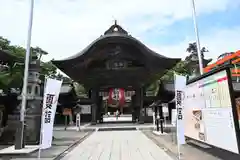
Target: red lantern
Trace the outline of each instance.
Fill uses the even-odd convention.
[[[124,89],[120,88],[119,91],[119,102],[120,106],[123,106],[125,102],[125,93]]]
[[[111,88],[109,91],[108,103],[111,104],[113,104],[115,102],[117,104],[119,104],[119,106],[123,106],[125,102],[125,96],[124,92],[125,93],[124,89],[120,88]]]

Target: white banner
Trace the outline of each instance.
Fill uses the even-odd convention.
[[[45,85],[43,101],[42,116],[41,139],[41,149],[46,149],[51,147],[52,143],[53,128],[55,115],[58,102],[58,99],[62,83],[63,82],[58,80],[47,78],[45,81]]]
[[[177,112],[177,140],[179,145],[181,144],[185,144],[184,129],[183,111],[184,103],[184,90],[186,86],[186,77],[184,76],[176,75],[175,73],[175,100]]]

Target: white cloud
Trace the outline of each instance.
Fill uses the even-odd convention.
[[[205,47],[210,51],[204,54],[206,58],[211,58],[215,61],[220,54],[227,52],[234,52],[238,50],[240,50],[240,46],[239,41],[240,43],[240,25],[239,27],[235,27],[227,29],[217,29],[213,32],[207,35],[201,35],[200,39],[200,43],[201,47]],[[186,52],[186,48],[188,47],[188,43],[193,41],[194,43],[195,39],[191,39],[187,37],[185,40],[179,43],[174,45],[162,46],[161,45],[157,46],[152,46],[151,48],[159,52],[160,53],[165,53],[166,56],[173,57],[178,57],[185,58],[189,53]]]
[[[146,30],[159,26],[160,29],[168,26],[178,20],[184,19],[192,16],[191,7],[191,0],[123,0],[119,1],[115,0],[89,0],[85,1],[79,0],[43,0],[39,1],[35,0],[36,2],[35,6],[33,32],[32,43],[33,47],[37,45],[51,53],[46,59],[50,60],[51,58],[60,59],[65,58],[78,52],[85,47],[92,41],[101,35],[112,24],[114,19],[118,19],[120,24],[134,36],[143,41]],[[0,35],[6,37],[11,40],[14,44],[18,44],[22,46],[26,46],[26,36],[28,21],[29,4],[30,0],[0,0],[0,19],[1,23],[0,28]],[[223,45],[224,40],[219,39],[221,37],[226,36],[236,40],[239,37],[235,35],[234,30],[212,33],[214,36],[209,36],[202,38],[203,43],[208,44],[210,50],[215,54],[220,50],[225,50],[232,45],[232,49],[238,45],[237,41],[232,43],[228,42]],[[234,7],[240,3],[235,0],[197,0],[197,8],[198,14],[204,14],[219,11],[224,11],[234,3]],[[178,57],[185,53],[181,52],[186,50],[186,44],[190,41],[186,40],[175,46],[162,46],[154,47],[163,54],[173,53],[171,57]],[[146,42],[147,45],[151,47],[150,43]],[[214,37],[218,39],[213,39]]]

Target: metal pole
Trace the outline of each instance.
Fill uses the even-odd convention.
[[[43,117],[44,113],[43,115],[44,111],[44,107],[42,107],[42,111],[41,114],[42,112],[41,119],[41,124],[40,137],[39,148],[38,155],[38,159],[41,159],[41,155],[42,143],[43,133],[43,129],[44,115]],[[47,81],[47,76],[45,76],[44,81],[44,93],[46,90],[46,88],[45,90]]]
[[[21,106],[20,119],[22,127],[21,134],[21,147],[23,143],[24,124],[25,116],[25,112],[27,97],[27,92],[28,76],[29,64],[30,54],[31,42],[32,30],[33,16],[34,4],[34,0],[29,1],[31,2],[30,8],[29,25],[28,29],[27,44],[25,59],[24,79],[23,83],[22,94],[22,101]]]
[[[193,17],[195,32],[196,36],[197,50],[199,62],[200,75],[201,74],[202,76],[203,72],[203,65],[201,53],[200,42],[199,37],[198,24],[197,26],[196,13],[195,4],[195,0],[192,0]]]
[[[178,132],[179,128],[178,122],[178,118],[176,121],[176,132],[177,144],[178,156],[178,160],[181,160],[181,147],[180,149],[181,146],[179,142],[179,140],[178,136],[179,136],[177,132]]]

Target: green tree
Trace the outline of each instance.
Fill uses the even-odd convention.
[[[187,49],[186,50],[188,53],[193,54],[198,54],[197,47],[197,46],[196,42],[192,42],[194,43],[189,43],[189,45]],[[203,59],[204,57],[204,53],[206,52],[210,52],[205,48],[207,47],[203,47],[201,50],[201,55]]]
[[[186,63],[193,61],[198,61],[198,55],[197,46],[196,42],[192,43],[189,43],[189,45],[187,49],[186,50],[189,54],[190,52],[190,55],[186,57],[185,62],[186,60]],[[202,47],[200,51],[201,51],[201,56],[203,64],[203,67],[206,67],[208,63],[209,63],[213,60],[211,59],[205,59],[205,53],[209,52],[207,48],[206,47]]]
[[[161,83],[163,81],[174,81],[174,73],[177,73],[183,75],[189,75],[190,71],[189,70],[186,66],[186,62],[185,61],[181,61],[175,65],[172,69],[167,70],[167,71],[163,76],[161,75],[157,75],[151,84],[146,88],[146,92],[150,95],[156,95],[158,93],[159,87],[159,83]]]
[[[0,50],[6,50],[10,49],[8,48],[10,44],[10,41],[9,40],[4,38],[1,36],[0,37]]]
[[[166,74],[161,77],[160,80],[165,81],[173,81],[174,79],[174,73],[175,73],[187,76],[188,74],[189,76],[190,72],[188,68],[186,66],[186,61],[180,61],[180,62],[175,65],[177,66],[175,66],[171,69],[166,72]]]
[[[83,85],[80,84],[76,82],[73,82],[73,84],[75,91],[77,95],[77,96],[82,97],[86,97],[86,91]]]
[[[25,48],[19,46],[11,45],[9,40],[2,37],[0,37],[0,49],[13,55],[17,57],[18,62],[17,60],[15,63],[9,64],[8,65],[7,69],[0,71],[0,88],[5,90],[9,88],[21,88],[22,86],[23,77],[24,71],[24,59],[26,51]],[[44,80],[45,75],[48,76],[55,76],[57,73],[57,68],[50,62],[41,62],[40,79]],[[36,56],[41,59],[42,55],[47,55],[48,53],[39,47],[31,47],[31,56]]]

